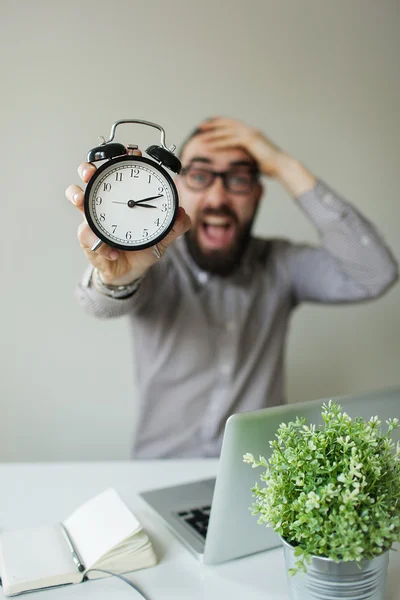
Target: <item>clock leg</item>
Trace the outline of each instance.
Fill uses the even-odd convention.
[[[157,244],[155,244],[152,249],[153,249],[153,252],[158,259],[160,259],[162,256],[158,247]]]
[[[91,246],[91,251],[95,252],[96,251],[103,245],[103,241],[99,239],[93,244],[92,248]]]

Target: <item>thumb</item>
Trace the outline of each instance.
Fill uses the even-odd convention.
[[[187,231],[191,228],[191,219],[183,208],[179,206],[177,217],[173,226],[171,230],[168,234],[162,241],[157,244],[161,251],[163,253],[170,244]]]

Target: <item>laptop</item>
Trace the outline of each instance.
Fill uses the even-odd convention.
[[[142,492],[141,496],[194,555],[205,564],[216,564],[280,546],[280,539],[272,529],[257,523],[257,517],[251,515],[249,508],[253,502],[251,489],[259,479],[262,469],[253,469],[249,464],[243,463],[243,455],[248,452],[257,457],[261,455],[268,459],[271,453],[269,441],[274,439],[276,431],[281,423],[295,420],[296,416],[304,416],[309,423],[322,424],[322,405],[330,398],[298,403],[234,414],[226,422],[221,452],[216,479],[210,479]],[[351,417],[361,417],[365,419],[378,415],[385,431],[385,420],[391,417],[400,417],[400,386],[393,388],[334,398]],[[395,430],[392,437],[396,441],[400,439],[399,430]]]

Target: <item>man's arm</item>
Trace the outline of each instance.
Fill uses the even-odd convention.
[[[330,188],[319,180],[316,185],[298,198],[299,205],[317,227],[322,245],[318,247],[288,244],[285,250],[287,271],[293,289],[296,302],[306,301],[329,302],[351,302],[376,298],[385,292],[398,278],[398,266],[395,259],[374,226],[353,207],[342,199]]]
[[[343,302],[374,298],[386,291],[398,279],[398,266],[395,259],[374,226],[353,207],[324,183],[316,180],[312,174],[302,164],[290,157],[285,157],[281,162],[278,179],[290,194],[296,198],[301,208],[318,229],[322,245],[320,248],[293,246],[288,251],[288,266],[297,301]]]
[[[78,229],[78,240],[90,264],[81,282],[77,287],[75,294],[79,302],[87,310],[96,316],[106,318],[121,316],[133,310],[139,311],[147,298],[151,298],[152,293],[150,271],[153,275],[159,270],[158,262],[164,262],[149,248],[138,251],[124,251],[115,249],[104,244],[96,251],[91,250],[97,238],[84,218]],[[191,227],[190,219],[181,206],[175,222],[169,233],[158,245],[159,254],[163,254],[171,243]],[[66,197],[79,211],[83,215],[84,192],[82,188],[72,183],[66,190]],[[90,163],[83,163],[78,167],[78,172],[84,183],[88,183],[90,179],[96,171],[96,167]],[[128,153],[142,155],[138,149]]]
[[[106,319],[120,317],[129,314],[134,313],[138,314],[145,310],[151,303],[153,294],[157,293],[157,281],[164,281],[167,276],[165,265],[166,259],[156,264],[150,269],[138,280],[134,286],[127,287],[126,294],[122,292],[115,297],[111,294],[106,293],[99,285],[98,281],[98,277],[92,265],[88,266],[81,280],[75,290],[75,297],[79,304],[88,312],[94,316],[101,319]]]

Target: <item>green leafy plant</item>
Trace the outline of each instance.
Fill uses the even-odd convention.
[[[312,555],[326,557],[337,561],[359,561],[372,558],[389,549],[393,543],[400,540],[400,443],[394,444],[390,432],[400,427],[399,420],[395,418],[387,421],[387,433],[383,434],[379,417],[371,417],[368,421],[358,418],[352,420],[337,403],[330,401],[322,406],[324,426],[320,428],[307,424],[305,418],[297,418],[295,422],[280,425],[274,441],[270,441],[272,454],[268,461],[261,455],[257,461],[252,454],[245,454],[243,459],[254,467],[265,467],[260,479],[263,485],[256,483],[252,490],[255,501],[251,509],[253,515],[259,515],[258,521],[271,527],[284,539],[295,547],[295,554],[298,558],[295,569],[290,569],[293,574],[300,570],[306,571]]]

